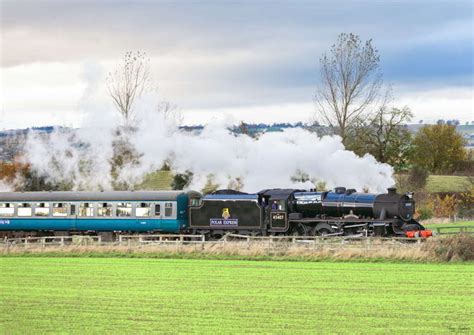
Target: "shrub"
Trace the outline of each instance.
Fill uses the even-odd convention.
[[[423,206],[418,208],[417,207],[415,214],[415,218],[419,220],[427,220],[432,218],[433,216],[433,211],[431,207],[427,206]]]
[[[432,210],[435,217],[442,218],[449,218],[454,216],[457,212],[458,203],[456,198],[456,194],[446,194],[442,195],[438,194],[429,198],[427,206]]]
[[[459,211],[458,209],[458,215],[462,217],[474,217],[474,187],[468,192],[464,192],[460,194],[459,193],[458,202]]]
[[[424,249],[428,251],[434,259],[441,261],[470,261],[474,260],[474,236],[467,234],[460,234],[447,237],[439,238],[435,238],[428,240],[426,244],[424,245]]]

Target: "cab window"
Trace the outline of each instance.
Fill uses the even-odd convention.
[[[286,208],[285,202],[284,200],[280,200],[278,203],[278,209],[282,211],[284,211]]]
[[[190,206],[200,206],[202,202],[201,198],[191,198],[190,201]]]

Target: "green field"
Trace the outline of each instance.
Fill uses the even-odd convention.
[[[472,187],[472,183],[470,182],[468,177],[464,176],[457,176],[435,175],[430,175],[427,180],[426,189],[429,193],[444,192],[464,192],[468,191]]]
[[[172,173],[169,171],[160,171],[162,170],[147,174],[144,178],[141,184],[136,186],[136,189],[143,190],[170,190],[173,177]]]
[[[470,227],[474,228],[474,221],[459,221],[461,222],[447,223],[435,223],[431,224],[427,223],[423,223],[423,226],[426,228],[431,229],[439,227],[453,228],[462,226],[463,227]]]
[[[54,332],[71,333],[283,333],[291,334],[300,333],[399,333],[410,334],[471,333],[474,329],[472,317],[474,264],[356,263],[314,262],[277,262],[95,258],[2,257],[0,263],[0,333],[14,334]]]

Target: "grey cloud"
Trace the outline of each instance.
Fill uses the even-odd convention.
[[[429,79],[444,82],[453,74],[440,72],[441,80],[435,76],[440,62],[422,62],[437,56],[453,63],[472,60],[472,52],[462,59],[457,54],[437,52],[447,45],[454,50],[460,43],[472,42],[472,3],[468,1],[250,1],[234,2],[210,1],[205,2],[179,1],[1,1],[2,68],[35,62],[72,62],[118,60],[126,50],[144,50],[157,62],[158,75],[164,94],[182,107],[196,108],[310,101],[316,80],[318,58],[334,41],[338,33],[345,31],[360,34],[363,39],[373,38],[387,64],[399,74],[395,79],[403,82],[407,71],[413,71],[415,66],[405,66],[411,61],[418,68],[425,63],[426,69],[416,73],[421,76],[430,75]],[[176,59],[172,69],[162,69],[161,59]],[[421,56],[420,60],[404,56],[408,54]],[[426,48],[425,40],[429,40],[429,49]]]
[[[256,2],[226,3],[217,1],[200,3],[193,2],[113,1],[3,1],[2,9],[3,66],[36,61],[72,61],[89,57],[118,57],[125,50],[136,48],[145,49],[154,54],[166,53],[175,50],[205,50],[218,52],[222,50],[257,48],[262,44],[272,44],[282,49],[291,48],[298,42],[331,44],[338,32],[351,31],[362,34],[366,38],[373,37],[385,44],[384,37],[392,39],[405,39],[417,34],[426,34],[436,29],[440,22],[460,17],[469,18],[468,2],[392,2],[363,1],[359,2],[341,1],[336,3],[319,1],[307,2],[274,2],[266,1]],[[268,50],[274,52],[274,47]]]

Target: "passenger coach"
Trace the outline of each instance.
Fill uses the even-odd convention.
[[[138,191],[134,192],[30,192],[24,193],[0,192],[0,235],[19,235],[14,232],[34,232],[38,234],[81,232],[161,232],[176,233],[187,228],[188,224],[188,205],[192,198],[199,198],[200,194],[196,192],[170,191]]]

